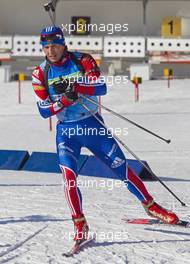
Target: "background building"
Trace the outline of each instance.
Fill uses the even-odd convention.
[[[74,43],[72,36],[68,31],[64,30],[65,35],[69,37],[69,43],[73,45],[68,45],[70,49],[76,49],[92,53],[98,61],[101,61],[101,66],[104,72],[121,73],[127,73],[131,64],[150,62],[153,72],[149,78],[158,78],[162,76],[164,67],[171,67],[170,63],[172,63],[172,68],[176,77],[188,77],[189,73],[188,64],[190,60],[190,1],[136,0],[95,0],[82,1],[80,0],[52,0],[55,10],[56,17],[55,21],[57,25],[67,25],[71,24],[73,16],[90,17],[90,23],[97,26],[104,25],[106,30],[91,30],[90,36],[82,36],[84,43],[87,39],[89,47],[85,44],[80,44],[74,37]],[[4,0],[0,0],[0,59],[3,65],[11,65],[11,76],[20,71],[24,71],[26,75],[30,76],[30,70],[42,60],[42,53],[38,38],[39,32],[42,27],[46,25],[51,25],[50,17],[43,7],[46,1],[38,0],[16,0],[11,2]],[[11,37],[12,46],[7,49],[1,38],[5,36]],[[99,37],[101,48],[94,48],[93,40],[88,41],[94,37]],[[127,30],[113,30],[110,25],[127,25]],[[158,38],[153,40],[161,43],[150,44],[148,39],[149,37]],[[143,38],[140,49],[137,36]],[[111,41],[106,37],[113,37],[111,45],[112,49],[107,44]],[[122,37],[134,37],[126,42]],[[167,27],[170,34],[166,33],[163,24]],[[171,39],[171,43],[166,41],[167,37]],[[35,39],[30,38],[35,35]],[[159,63],[164,61],[164,65]],[[177,44],[176,41],[182,41]],[[155,48],[152,51],[153,44]]]

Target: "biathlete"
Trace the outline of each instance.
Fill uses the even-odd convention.
[[[77,186],[77,176],[78,174],[77,165],[80,155],[81,148],[84,147],[88,149],[95,155],[101,159],[106,165],[110,167],[120,180],[125,181],[127,188],[141,203],[143,207],[149,215],[169,224],[174,224],[179,220],[176,214],[162,207],[154,201],[153,197],[149,193],[141,180],[130,168],[123,153],[115,139],[106,133],[99,132],[106,129],[76,100],[80,99],[100,120],[103,120],[99,113],[96,105],[79,96],[82,94],[97,101],[97,96],[102,96],[106,94],[106,84],[102,82],[93,82],[94,78],[97,80],[100,75],[100,70],[92,56],[88,54],[77,52],[69,52],[65,43],[64,35],[60,27],[50,26],[42,29],[40,37],[45,57],[44,62],[35,69],[32,75],[32,84],[37,100],[37,105],[40,113],[43,118],[47,118],[56,115],[58,119],[56,130],[56,138],[57,152],[59,159],[59,165],[62,172],[65,183],[65,195],[70,208],[75,230],[74,241],[83,241],[88,235],[88,225],[82,207],[82,196],[80,190]],[[81,131],[96,131],[96,133],[81,133]]]

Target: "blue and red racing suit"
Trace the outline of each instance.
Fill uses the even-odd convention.
[[[51,64],[48,73],[48,89],[45,85],[44,75],[45,61],[35,69],[32,75],[33,78],[32,83],[37,100],[37,104],[41,116],[45,118],[56,115],[58,119],[56,140],[57,152],[59,159],[59,164],[64,177],[65,194],[73,217],[76,217],[82,214],[82,196],[77,184],[77,164],[82,146],[88,149],[99,158],[117,174],[119,179],[125,182],[128,188],[141,202],[151,200],[152,198],[147,191],[140,178],[134,174],[128,165],[125,157],[117,142],[93,116],[77,101],[68,107],[62,108],[57,102],[62,95],[56,94],[52,86],[53,82],[57,81],[60,77],[64,79],[83,76],[84,82],[79,84],[85,95],[97,101],[97,96],[106,95],[106,84],[102,82],[90,83],[84,81],[94,77],[98,78],[100,75],[100,71],[94,59],[88,54],[74,52],[75,56],[83,67],[84,71],[84,76],[75,63],[70,58],[68,54],[64,57],[62,61],[57,63]],[[98,113],[98,107],[78,95],[80,99],[99,119],[103,121],[102,117]]]

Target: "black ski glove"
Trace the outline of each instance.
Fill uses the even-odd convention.
[[[67,99],[72,100],[72,102],[76,101],[78,98],[78,94],[75,92],[74,87],[75,86],[71,85],[67,87],[64,93],[64,95]]]
[[[75,81],[70,79],[60,79],[60,80],[53,83],[52,85],[54,89],[57,94],[63,94],[62,98],[59,100],[63,103],[64,101],[64,105],[66,105],[68,106],[74,103],[78,98],[78,96],[76,92],[75,91],[75,86],[74,88]]]
[[[56,94],[60,94],[65,93],[66,90],[72,83],[69,82],[69,79],[64,79],[56,81],[52,84],[52,85]]]

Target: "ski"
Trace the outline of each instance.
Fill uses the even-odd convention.
[[[183,220],[179,220],[176,224],[169,224],[165,223],[158,219],[154,219],[150,218],[151,219],[145,218],[132,218],[134,219],[123,218],[122,220],[127,223],[129,224],[133,224],[148,225],[152,225],[157,224],[171,226],[178,226],[188,228],[190,228],[190,222],[188,221]]]
[[[72,247],[67,253],[63,253],[62,256],[68,257],[72,257],[73,255],[77,254],[82,250],[88,246],[94,241],[95,241],[95,235],[93,235],[93,236],[87,239],[82,241],[83,242],[77,243],[79,242],[75,242],[74,246],[72,246]]]

